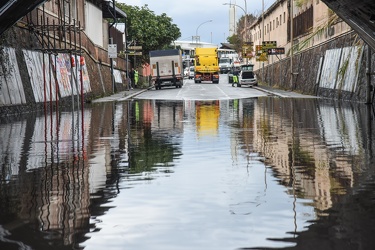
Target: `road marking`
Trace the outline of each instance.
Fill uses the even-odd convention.
[[[220,90],[220,91],[226,98],[224,99],[230,99],[230,98],[219,86],[215,86],[216,88]]]

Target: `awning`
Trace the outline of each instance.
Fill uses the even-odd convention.
[[[125,12],[119,8],[115,6],[114,5],[114,1],[103,1],[102,8],[103,18],[126,18],[127,16]]]
[[[5,1],[0,3],[0,34],[4,33],[5,31],[17,22],[17,21],[30,12],[41,4],[45,2],[47,0],[7,0]]]

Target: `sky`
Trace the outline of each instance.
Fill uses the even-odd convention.
[[[129,5],[133,5],[141,7],[147,4],[149,9],[157,15],[165,13],[172,18],[172,22],[178,26],[181,32],[181,37],[177,40],[184,41],[192,41],[192,36],[199,35],[201,42],[213,43],[220,46],[220,44],[227,41],[226,39],[229,35],[229,5],[223,5],[223,3],[234,3],[242,8],[236,8],[237,20],[245,13],[245,1],[246,1],[247,13],[259,16],[262,12],[262,1],[264,1],[264,10],[271,6],[276,0],[196,0],[183,1],[161,0],[116,0],[116,2],[120,2]]]

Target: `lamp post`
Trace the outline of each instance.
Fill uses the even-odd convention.
[[[206,23],[211,22],[214,20],[209,20],[207,21],[206,21],[200,24],[196,29],[196,43],[198,43],[198,31],[199,27]]]

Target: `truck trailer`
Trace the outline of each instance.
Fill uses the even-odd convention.
[[[195,75],[194,77],[195,83],[200,83],[203,81],[211,81],[214,83],[219,83],[219,72],[218,57],[217,48],[196,48],[195,51]]]
[[[168,50],[160,50],[150,51],[149,56],[150,54],[150,60],[151,72],[152,76],[151,80],[154,85],[156,90],[160,89],[166,86],[174,86],[177,88],[181,88],[183,84],[183,73],[182,71],[183,67],[182,60],[182,56],[180,50],[176,49],[172,49]]]

